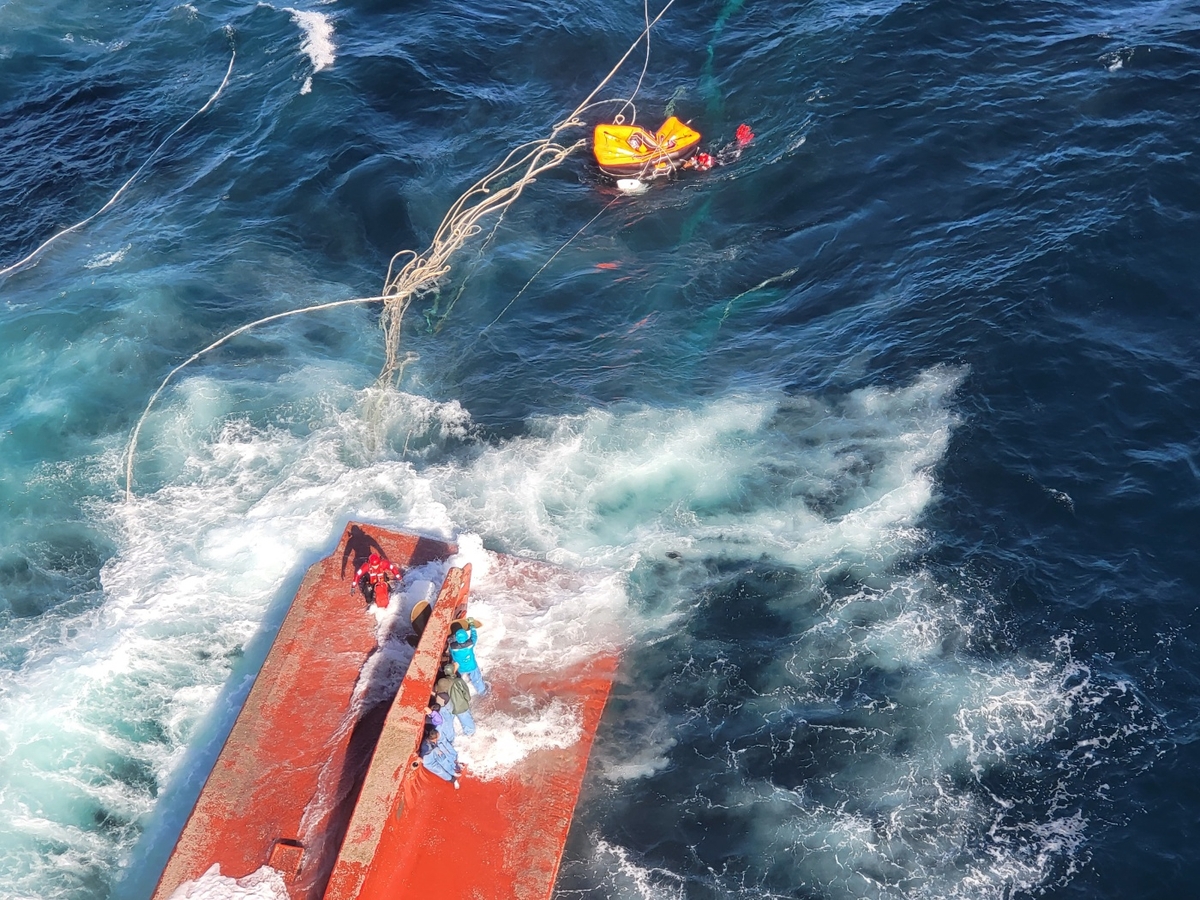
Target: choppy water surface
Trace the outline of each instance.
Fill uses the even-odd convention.
[[[124,450],[148,400],[172,368],[228,331],[265,315],[378,292],[393,252],[424,249],[452,201],[516,145],[549,132],[609,71],[643,26],[637,4],[515,3],[104,4],[0,1],[0,500],[0,882],[7,897],[145,898],[305,567],[328,552],[349,517],[412,529],[562,564],[575,602],[532,601],[480,577],[492,668],[616,636],[624,648],[620,680],[603,722],[558,883],[560,898],[955,898],[1187,896],[1197,861],[1195,564],[1200,368],[1197,364],[1199,7],[1186,3],[706,3],[671,9],[656,29],[636,108],[640,124],[680,114],[717,150],[746,122],[757,136],[736,161],[622,197],[581,152],[530,186],[497,227],[466,246],[440,290],[413,305],[403,334],[408,361],[395,391],[373,384],[384,359],[376,307],[346,307],[283,320],[229,342],[179,373],[152,409],[140,435],[132,501],[124,500]],[[473,752],[481,769],[533,742],[570,739],[570,715],[549,711],[538,735],[511,721],[492,721]],[[606,90],[607,98],[633,93],[645,58],[637,52]],[[211,896],[251,891],[225,882]]]

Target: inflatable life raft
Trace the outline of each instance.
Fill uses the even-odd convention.
[[[651,178],[671,172],[683,161],[694,154],[698,148],[701,135],[672,115],[654,134],[639,126],[615,124],[600,124],[595,127],[593,150],[600,169],[611,176],[622,177]]]

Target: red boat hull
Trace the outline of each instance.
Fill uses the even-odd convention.
[[[594,735],[615,674],[616,656],[600,655],[566,673],[529,673],[493,686],[485,711],[474,711],[481,722],[487,710],[549,702],[568,703],[578,711],[582,736],[569,748],[536,750],[502,775],[488,780],[465,775],[460,791],[416,765],[425,712],[452,620],[466,614],[471,566],[450,570],[397,694],[369,709],[353,700],[364,665],[376,649],[374,617],[363,614],[363,597],[346,593],[346,580],[373,547],[404,568],[451,556],[455,547],[437,540],[350,525],[336,553],[309,570],[159,881],[153,900],[164,900],[217,865],[222,875],[239,879],[268,866],[279,872],[291,900],[355,900],[445,895],[452,876],[455,896],[530,900],[551,894]],[[552,567],[495,555],[500,578],[543,578]]]

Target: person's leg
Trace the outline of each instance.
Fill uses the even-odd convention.
[[[449,782],[454,780],[455,776],[452,771],[447,771],[444,766],[440,765],[436,762],[431,762],[427,757],[421,759],[422,766],[441,779]]]
[[[475,733],[476,727],[473,717],[469,710],[463,712],[456,715],[459,720],[459,724],[462,726],[464,735],[471,735]]]
[[[466,679],[474,691],[476,695],[483,696],[487,691],[487,687],[482,677],[481,668],[477,668],[464,674]]]

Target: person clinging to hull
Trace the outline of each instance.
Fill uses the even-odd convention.
[[[448,662],[443,665],[442,675],[435,684],[434,689],[435,694],[446,694],[450,701],[439,709],[443,717],[448,716],[450,721],[448,728],[453,733],[455,721],[466,736],[474,734],[476,727],[470,708],[470,693],[466,683],[458,673],[454,662]]]
[[[459,776],[463,770],[458,760],[457,753],[452,744],[441,740],[439,732],[435,729],[427,729],[419,749],[420,762],[429,771],[441,779],[451,783],[455,789],[460,789]]]
[[[478,637],[477,628],[480,623],[472,617],[465,621],[465,628],[458,628],[451,637],[449,644],[449,652],[452,660],[456,665],[459,673],[466,679],[477,696],[484,696],[488,690],[475,654],[475,649]]]
[[[436,729],[442,740],[448,743],[452,743],[455,735],[454,725],[451,713],[449,709],[450,699],[448,693],[440,692],[431,696],[430,702],[426,709],[426,725]]]

